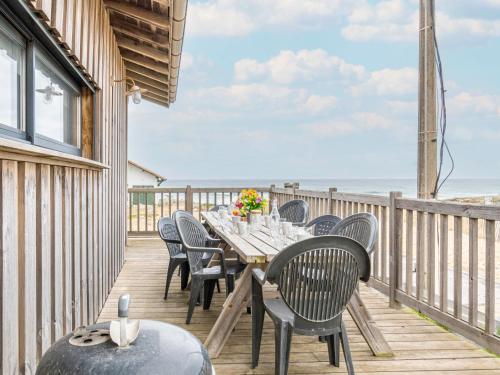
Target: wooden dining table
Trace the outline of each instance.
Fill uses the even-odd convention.
[[[266,269],[267,265],[280,250],[271,236],[269,229],[263,225],[256,225],[254,229],[246,234],[241,235],[221,226],[217,212],[202,212],[201,216],[220,239],[232,248],[239,256],[240,260],[247,265],[237,282],[234,290],[227,298],[220,313],[205,342],[207,348],[211,358],[217,358],[221,352],[225,344],[239,320],[243,312],[251,300],[251,292],[252,270],[256,268]],[[392,356],[393,352],[379,329],[376,325],[357,291],[356,291],[348,305],[348,310],[374,355],[379,356]]]

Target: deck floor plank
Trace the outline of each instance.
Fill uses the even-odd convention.
[[[386,297],[372,289],[362,286],[360,290],[363,299],[394,352],[395,356],[391,358],[374,357],[348,313],[344,315],[349,336],[356,374],[390,375],[415,374],[435,375],[440,374],[473,375],[500,375],[500,359],[465,339],[421,318],[409,309],[389,309]],[[190,331],[203,342],[208,335],[222,307],[225,295],[215,293],[210,312],[196,307],[190,326],[185,324],[189,291],[180,291],[180,278],[175,274],[170,287],[169,300],[163,301],[164,284],[168,260],[166,249],[160,241],[148,239],[133,240],[126,251],[126,262],[101,312],[99,321],[116,319],[118,297],[125,292],[131,294],[130,319],[152,319],[173,323]],[[251,316],[244,313],[219,358],[213,361],[217,374],[274,374],[274,333],[271,321],[266,319],[262,341],[260,365],[255,369],[250,369],[251,333]],[[328,365],[328,354],[326,344],[319,343],[317,338],[293,335],[289,374],[346,374],[346,369],[343,360],[339,369]],[[270,289],[266,292],[271,296],[274,291]]]

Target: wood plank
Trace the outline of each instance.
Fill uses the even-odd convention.
[[[453,283],[454,291],[454,309],[453,313],[456,318],[462,319],[462,237],[462,218],[455,215],[454,220],[454,285]]]
[[[63,297],[64,293],[63,274],[63,245],[62,241],[63,237],[62,233],[63,229],[62,192],[62,168],[55,165],[52,169],[51,213],[52,225],[51,224],[52,234],[51,273],[52,278],[51,285],[53,285],[52,303],[52,315],[53,319],[52,330],[52,339],[57,340],[63,336],[64,330],[64,316]]]
[[[24,230],[19,233],[19,314],[20,318],[19,323],[19,359],[20,369],[22,373],[34,373],[37,362],[37,341],[32,338],[37,337],[37,321],[36,308],[33,308],[33,296],[36,296],[36,224],[37,220],[36,199],[36,184],[37,180],[36,165],[32,163],[19,163],[18,169],[19,173],[18,188],[19,186],[18,228],[32,228],[35,230]]]
[[[135,42],[127,38],[121,37],[117,38],[118,45],[120,49],[124,49],[150,58],[162,63],[167,64],[169,63],[168,51],[161,51],[155,48],[153,48],[138,42]]]
[[[141,41],[163,48],[169,48],[169,41],[167,37],[162,35],[158,34],[136,27],[131,24],[126,24],[118,20],[112,16],[111,19],[111,23],[115,32],[130,37],[134,38]]]
[[[3,372],[7,374],[13,374],[17,372],[19,368],[19,339],[18,335],[19,325],[19,307],[18,303],[19,289],[18,248],[19,244],[18,233],[18,167],[17,162],[2,160],[0,165],[1,169],[0,178],[1,191],[0,208],[1,218],[0,249],[0,278],[1,282],[0,317],[0,334],[2,366]]]
[[[142,21],[163,29],[169,29],[169,21],[167,16],[156,13],[157,12],[148,11],[142,8],[125,3],[113,0],[105,0],[105,4],[108,9],[112,11],[117,12],[140,21]]]
[[[73,329],[74,329],[82,325],[81,302],[81,280],[82,276],[81,271],[81,227],[82,223],[81,212],[82,201],[81,190],[81,175],[80,170],[76,169],[73,172],[73,185],[72,206],[73,220],[72,218],[73,226],[73,237],[72,235],[73,243],[72,265],[73,305]]]
[[[124,61],[132,63],[138,65],[151,71],[156,72],[163,75],[169,75],[169,69],[162,63],[156,63],[155,61],[145,57],[141,55],[134,54],[127,51],[122,51],[122,57]]]
[[[88,237],[88,214],[87,183],[87,171],[83,170],[81,172],[81,183],[80,187],[81,207],[80,205],[81,213],[81,255],[80,259],[81,273],[81,280],[80,278],[81,286],[80,288],[81,292],[81,315],[82,325],[87,325],[91,323],[89,320],[88,303],[88,269],[87,265],[88,261],[88,249],[87,245]]]
[[[73,239],[72,233],[73,229],[72,210],[72,168],[65,168],[63,171],[62,204],[63,220],[62,241],[63,245],[62,258],[64,273],[63,271],[64,289],[63,301],[64,309],[64,335],[73,331],[73,287],[72,283],[73,279],[72,273],[73,263],[73,259],[72,255],[73,251]]]
[[[426,258],[425,253],[425,240],[424,223],[425,217],[423,211],[417,211],[417,234],[416,241],[417,249],[416,247],[417,255],[416,295],[416,297],[419,301],[423,299],[423,294],[425,286],[425,267],[426,263],[425,258]]]
[[[409,295],[413,294],[413,275],[414,271],[413,258],[413,242],[414,230],[413,211],[409,210],[406,210],[406,272],[406,285],[405,289],[407,294]]]
[[[428,256],[427,261],[427,298],[429,305],[434,306],[435,302],[435,273],[436,255],[435,250],[436,232],[436,228],[435,215],[432,213],[427,213],[427,252]]]
[[[439,238],[440,256],[439,260],[440,270],[440,309],[445,312],[449,311],[448,310],[448,245],[448,215],[440,215],[440,234]]]
[[[478,319],[478,219],[469,219],[469,297],[468,320],[469,324],[477,327]]]
[[[37,212],[36,216],[37,252],[36,256],[37,268],[36,274],[37,278],[36,284],[37,290],[36,296],[37,324],[37,332],[39,332],[40,339],[37,349],[37,358],[40,358],[49,348],[52,342],[52,313],[51,304],[53,291],[52,286],[51,251],[52,253],[52,221],[51,198],[52,183],[51,178],[51,169],[49,165],[37,165],[37,189],[36,196]]]
[[[485,238],[486,242],[485,267],[486,265],[485,276],[485,332],[489,334],[496,334],[495,304],[496,300],[495,291],[495,251],[496,253],[495,244],[495,221],[487,220],[485,223]]]
[[[371,316],[366,306],[360,296],[358,291],[354,291],[353,295],[347,306],[348,311],[365,339],[373,354],[378,357],[390,357],[395,355]]]

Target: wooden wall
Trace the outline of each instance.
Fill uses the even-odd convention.
[[[125,76],[125,68],[102,1],[98,0],[35,0],[28,2],[79,67],[94,82],[96,89],[94,108],[95,116],[93,142],[90,152],[94,160],[110,167],[105,169],[98,163],[86,163],[83,159],[50,156],[43,156],[43,149],[28,146],[19,151],[4,147],[6,141],[0,140],[0,249],[1,310],[0,329],[2,373],[6,374],[34,373],[37,362],[54,341],[81,325],[89,324],[95,321],[123,264],[126,232],[127,104],[125,94],[125,84],[112,82]]]

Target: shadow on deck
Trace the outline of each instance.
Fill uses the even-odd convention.
[[[344,314],[349,336],[356,374],[450,374],[465,375],[500,374],[500,360],[469,341],[419,317],[412,310],[405,308],[398,310],[388,308],[387,297],[372,289],[361,286],[361,294],[371,313],[395,353],[393,358],[374,358],[348,313]],[[126,251],[126,262],[98,319],[104,321],[116,318],[118,296],[127,291],[131,296],[130,318],[135,319],[151,319],[173,323],[190,331],[203,342],[207,336],[221,309],[225,293],[215,294],[210,311],[205,311],[200,307],[196,308],[190,325],[185,324],[189,291],[180,291],[180,278],[174,275],[167,302],[163,300],[165,277],[168,260],[167,252],[162,242],[155,239],[133,239]],[[251,337],[251,316],[244,313],[233,334],[229,339],[220,357],[212,361],[218,374],[274,374],[274,330],[270,320],[266,321],[262,343],[260,365],[255,369],[250,369]],[[343,361],[340,368],[329,366],[327,347],[315,338],[294,335],[289,374],[347,373]]]

